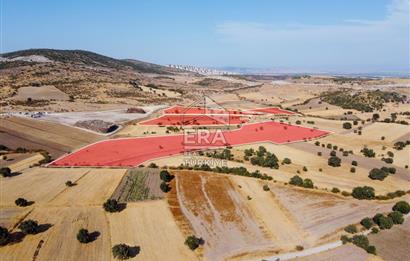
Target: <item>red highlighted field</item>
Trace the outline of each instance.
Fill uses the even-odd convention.
[[[198,133],[168,136],[115,139],[102,141],[85,147],[73,153],[63,157],[51,163],[50,166],[105,166],[132,167],[141,164],[146,161],[162,157],[180,154],[187,151],[216,148],[231,145],[231,146],[263,142],[270,142],[279,144],[305,140],[321,137],[328,134],[328,132],[320,130],[291,125],[275,122],[265,122],[261,123],[243,125],[240,129],[229,131],[215,131],[210,133],[202,130]]]
[[[177,115],[173,114],[167,115],[168,114],[152,119],[138,123],[141,125],[150,125],[167,126],[171,126],[178,125],[176,126],[197,125],[211,125],[242,124],[248,122],[248,118],[242,118],[239,116],[234,116],[226,114],[205,115],[193,115],[189,114]]]

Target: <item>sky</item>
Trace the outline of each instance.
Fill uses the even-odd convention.
[[[353,73],[390,72],[408,72],[410,68],[410,33],[409,8],[410,0],[231,0],[208,0],[204,1],[186,0],[90,0],[86,1],[76,0],[66,1],[44,0],[0,0],[1,14],[0,53],[32,48],[83,49],[118,58],[131,58],[161,64],[180,64],[213,67],[223,67],[270,68],[306,71]]]

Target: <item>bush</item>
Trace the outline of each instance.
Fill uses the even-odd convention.
[[[0,227],[0,246],[6,245],[10,240],[10,234],[7,228],[5,228],[1,226]]]
[[[15,203],[16,205],[21,207],[25,207],[29,205],[29,203],[26,199],[22,198],[19,198],[15,200]]]
[[[374,227],[371,229],[371,233],[373,234],[377,234],[379,231],[380,230],[376,227]]]
[[[112,247],[112,251],[114,258],[117,258],[121,260],[127,259],[131,257],[132,257],[131,248],[131,247],[125,244],[118,244]]]
[[[374,188],[368,186],[364,186],[362,187],[355,187],[352,191],[352,195],[354,198],[362,200],[363,199],[367,200],[374,199],[375,197],[375,192]]]
[[[306,166],[304,166],[303,169],[304,172],[307,172],[308,170]]]
[[[369,173],[368,177],[371,179],[375,180],[379,180],[381,181],[385,179],[388,175],[389,174],[385,171],[381,169],[375,168],[373,168]]]
[[[352,124],[349,122],[344,122],[343,124],[343,128],[346,129],[351,129],[352,128]]]
[[[350,170],[351,173],[355,173],[356,171],[355,167],[351,167]]]
[[[270,189],[268,185],[266,183],[263,187],[264,192],[265,191],[269,191]]]
[[[341,159],[339,157],[335,156],[331,156],[328,160],[328,165],[334,167],[339,167],[341,164]]]
[[[335,152],[334,150],[330,152],[330,156],[336,156],[336,150]]]
[[[23,233],[28,234],[34,234],[38,233],[39,229],[39,225],[38,225],[37,221],[31,220],[25,220],[27,221],[23,221],[18,227]]]
[[[92,241],[92,238],[90,234],[87,229],[82,229],[84,228],[80,229],[77,235],[77,240],[81,243],[88,243]]]
[[[298,245],[294,248],[298,251],[300,251],[304,250],[304,247],[300,245]]]
[[[4,177],[10,177],[11,175],[11,169],[7,167],[4,167],[0,168],[0,175]]]
[[[201,243],[202,239],[200,238],[195,237],[197,236],[191,235],[187,237],[185,241],[185,245],[186,245],[192,250],[196,250],[194,249],[198,248]]]
[[[365,249],[367,253],[371,254],[376,255],[376,247],[372,245],[370,245]]]
[[[148,168],[158,168],[158,166],[154,163],[150,163],[148,166]]]
[[[384,230],[385,229],[389,229],[393,226],[393,222],[390,218],[385,216],[382,214],[377,214],[373,217],[373,221],[378,225],[380,229]]]
[[[388,214],[388,216],[392,221],[395,224],[402,224],[404,221],[403,214],[401,212],[397,211],[393,211]]]
[[[357,229],[355,225],[349,225],[343,229],[345,230],[345,231],[351,234],[354,234],[358,232]]]
[[[165,193],[169,192],[171,189],[171,188],[166,182],[162,182],[160,185],[161,192],[162,191]]]
[[[392,210],[394,211],[398,211],[404,214],[408,214],[410,211],[410,205],[405,201],[401,201],[397,202],[393,207]]]
[[[76,184],[69,180],[70,181],[66,181],[65,185],[68,187],[72,187],[72,186],[76,185]]]
[[[393,162],[393,158],[382,158],[382,162],[383,161],[388,164],[392,164]]]
[[[371,219],[367,217],[363,219],[360,222],[361,225],[367,229],[369,229],[374,226],[374,224],[372,220],[373,219]]]
[[[284,164],[291,164],[292,162],[291,163],[291,159],[287,158],[284,158],[282,162]]]
[[[290,179],[289,184],[297,186],[302,186],[303,184],[303,180],[300,176],[296,175],[294,176]]]
[[[122,205],[117,202],[117,200],[113,199],[109,199],[103,204],[103,209],[104,207],[105,211],[113,213],[114,212],[118,212],[122,210],[123,209]]]
[[[164,181],[165,182],[170,182],[174,177],[174,175],[172,175],[166,170],[162,170],[160,173],[160,179]]]
[[[353,160],[351,163],[352,166],[358,166],[358,165],[357,161]]]
[[[369,245],[369,241],[367,237],[363,235],[354,235],[352,239],[352,243],[357,246],[363,249],[367,249]]]
[[[313,188],[314,186],[313,181],[309,179],[304,179],[303,184],[302,186],[306,188]]]
[[[361,150],[361,151],[365,157],[375,157],[376,153],[371,149],[369,149],[366,147]]]
[[[344,245],[345,244],[351,242],[351,240],[348,236],[344,235],[342,235],[340,239]]]
[[[334,193],[339,193],[340,191],[341,190],[335,187],[333,188],[332,188],[331,192]]]

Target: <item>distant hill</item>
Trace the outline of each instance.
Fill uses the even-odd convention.
[[[23,60],[17,60],[25,57],[36,56],[44,57],[52,61],[57,62],[97,67],[103,67],[120,70],[134,70],[143,73],[170,74],[177,72],[182,72],[175,69],[159,65],[131,59],[117,59],[102,55],[93,52],[81,50],[67,50],[45,49],[29,49],[6,53],[0,55],[1,57],[12,61],[12,66],[19,66],[23,64],[27,64],[27,61]],[[31,63],[35,62],[37,61],[31,61]]]

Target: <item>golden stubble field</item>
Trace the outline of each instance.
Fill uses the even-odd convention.
[[[173,171],[176,176],[176,180],[173,184],[173,191],[168,195],[172,212],[180,227],[185,234],[194,234],[203,238],[205,243],[201,252],[205,260],[246,260],[250,258],[261,258],[278,253],[293,251],[297,245],[307,248],[338,240],[345,226],[359,223],[361,219],[379,212],[386,212],[390,210],[394,202],[361,201],[322,191],[317,191],[278,184],[271,181],[263,181],[251,178],[195,171]],[[263,191],[263,184],[270,186],[270,191]]]

